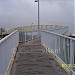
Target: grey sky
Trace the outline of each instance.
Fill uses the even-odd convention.
[[[34,0],[0,0],[0,27],[2,27],[9,28],[18,26],[31,25],[31,23],[34,23],[36,26],[37,22],[37,3],[34,2]],[[70,31],[73,31],[74,27],[74,0],[40,0],[40,24],[55,24],[66,25],[70,26]]]

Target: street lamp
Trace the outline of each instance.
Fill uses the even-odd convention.
[[[39,14],[39,0],[35,0],[34,2],[38,2],[38,35],[40,38],[40,25]]]
[[[33,26],[32,28],[33,23],[31,23],[31,37],[33,40],[32,30],[33,32]]]

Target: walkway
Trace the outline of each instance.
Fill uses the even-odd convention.
[[[35,41],[31,41],[26,43],[20,43],[18,48],[18,52],[17,52],[15,60],[11,71],[11,75],[67,75],[65,71],[63,71],[63,70],[55,61],[50,55],[50,54],[47,53],[45,49],[38,40],[33,40]]]

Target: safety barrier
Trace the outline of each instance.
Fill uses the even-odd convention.
[[[61,34],[68,34],[69,33],[68,28],[68,26],[65,26],[63,27],[54,28],[48,29],[45,30],[49,30],[49,31]]]
[[[38,32],[39,31],[30,31],[24,32],[26,31],[19,31],[19,42],[25,42],[29,40],[31,40],[35,38],[37,38]]]
[[[60,29],[62,33],[66,32],[67,32],[67,29],[66,28],[62,28],[62,30],[60,26],[59,27],[58,29],[55,28],[54,30],[54,27],[52,31],[54,31],[54,32],[50,32],[51,30],[49,30],[49,27],[52,28],[53,26],[50,27],[51,26],[47,27],[49,26],[46,26],[47,30],[42,31],[42,29],[45,29],[43,28],[42,27],[44,26],[41,26],[41,30],[40,29],[41,35],[41,42],[45,45],[46,45],[47,48],[50,48],[50,51],[52,48],[53,53],[54,51],[56,55],[63,61],[67,64],[69,64],[69,63],[73,65],[75,61],[74,59],[74,55],[73,53],[75,48],[74,47],[75,43],[75,39],[69,38],[63,35],[57,34],[59,31],[60,33]],[[4,38],[0,40],[0,75],[5,75],[7,72],[11,63],[12,56],[14,58],[15,55],[12,55],[16,53],[16,52],[15,50],[19,42],[24,42],[28,41],[32,39],[38,38],[38,30],[34,31],[28,31],[18,30],[20,31],[15,31],[10,34]],[[57,32],[57,33],[54,33],[56,30]],[[63,31],[64,29],[64,32]]]
[[[13,32],[4,38],[0,40],[0,75],[5,75],[9,67],[10,61],[14,52],[15,49],[18,44],[19,40],[19,32],[17,31],[15,31]]]
[[[61,64],[61,65],[64,69],[66,67],[70,70],[70,74],[72,72],[75,74],[73,71],[74,71],[75,65],[75,52],[74,54],[75,50],[75,39],[70,37],[67,37],[67,36],[52,32],[45,30],[43,31],[41,31],[41,41],[42,43],[47,49],[50,53],[55,55],[55,57],[58,57],[61,61],[59,62],[63,61]],[[63,62],[64,62],[64,63],[63,64]]]

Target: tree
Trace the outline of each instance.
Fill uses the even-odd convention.
[[[5,29],[1,27],[0,30],[0,35],[2,35],[2,34],[5,30]]]

